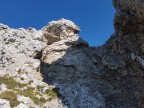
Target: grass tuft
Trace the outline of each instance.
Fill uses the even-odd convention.
[[[15,89],[17,87],[21,87],[19,88],[26,86],[26,84],[22,84],[16,81],[11,77],[5,76],[0,76],[0,84],[4,83],[5,84],[6,84],[8,89]]]
[[[1,99],[5,99],[9,101],[10,102],[10,106],[13,107],[14,107],[20,104],[21,103],[17,100],[17,96],[14,92],[10,91],[6,91],[2,93],[1,92],[0,97]]]
[[[25,96],[26,97],[30,97],[34,103],[40,105],[46,102],[47,101],[42,98],[39,98],[35,96],[38,95],[42,95],[38,92],[35,92],[35,88],[31,87],[27,87],[27,89],[23,90],[17,90],[18,94],[21,95]]]
[[[47,95],[48,99],[46,99],[42,97],[43,95],[39,92],[37,92],[37,90],[41,90],[45,87],[41,85],[38,85],[36,88],[36,89],[27,85],[27,84],[22,84],[16,81],[11,77],[5,76],[0,76],[0,83],[1,85],[3,83],[7,85],[7,88],[13,90],[13,91],[6,91],[0,94],[0,98],[8,100],[10,103],[11,107],[17,106],[20,102],[17,99],[17,95],[22,95],[26,97],[30,97],[30,98],[35,104],[40,105],[44,104],[47,101],[49,101],[53,99],[61,97],[60,96],[60,95],[58,91],[59,90],[55,88],[51,90],[47,89],[45,93],[43,94],[46,95]],[[32,79],[28,84],[32,83],[33,83]],[[22,87],[28,87],[25,89],[21,89],[19,88],[24,88]],[[14,90],[16,92],[13,92]]]
[[[37,88],[39,90],[43,89],[45,87],[41,85],[37,85],[36,89]]]
[[[48,90],[50,89],[46,90],[46,94],[49,96],[49,100],[55,99],[56,98],[60,98],[61,94],[60,96],[60,93],[59,93],[57,88],[53,88],[52,90]]]

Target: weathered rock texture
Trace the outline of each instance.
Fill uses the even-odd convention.
[[[144,108],[144,21],[144,0],[113,0],[113,3],[116,9],[115,19],[114,20],[115,32],[105,44],[99,47],[89,47],[88,43],[79,37],[80,28],[71,21],[65,19],[61,19],[57,21],[53,21],[38,31],[33,28],[30,28],[26,30],[22,28],[16,29],[12,29],[5,25],[1,24],[0,27],[0,75],[5,77],[9,76],[13,77],[16,81],[28,85],[12,89],[2,81],[0,81],[0,97],[7,91],[14,91],[18,92],[17,99],[20,103],[14,108],[29,107],[34,107],[39,108],[43,107],[52,108]],[[38,92],[37,97],[40,97],[41,105],[36,103],[32,96],[23,95],[19,93],[18,90],[24,90],[30,87],[33,87],[33,92],[36,93]],[[0,108],[10,108],[11,104],[11,100],[3,98],[0,101]],[[49,91],[53,89],[52,91],[47,93],[46,91]],[[56,94],[62,96],[55,96]],[[45,101],[41,98],[44,97]]]

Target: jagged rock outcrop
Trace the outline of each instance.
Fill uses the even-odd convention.
[[[34,58],[40,58],[40,52],[41,52],[43,48],[47,46],[47,43],[44,41],[42,41],[43,31],[39,30],[39,31],[33,28],[26,29],[22,28],[17,29],[13,29],[5,25],[1,24],[0,25],[0,98],[2,98],[0,102],[0,107],[3,108],[7,108],[17,106],[16,108],[26,108],[33,107],[37,108],[47,106],[48,103],[44,102],[48,99],[51,98],[51,94],[56,94],[50,89],[55,88],[51,85],[46,84],[48,83],[43,82],[43,79],[39,71],[40,64],[39,60]],[[55,101],[55,99],[51,101],[51,106],[56,106],[63,107],[60,100]],[[26,98],[22,98],[23,101],[18,100],[21,98],[18,98],[20,96],[25,96]],[[28,103],[23,102],[27,100],[25,99],[30,98]],[[17,95],[14,99],[12,95]],[[48,95],[46,94],[50,94],[50,96]],[[17,101],[15,98],[17,97]],[[56,97],[56,95],[53,96]],[[9,92],[12,91],[14,92]],[[18,104],[19,101],[19,106]]]
[[[143,51],[144,45],[143,47],[144,41],[144,21],[143,23],[144,17],[144,1],[142,0],[113,0],[113,3],[116,9],[116,12],[114,22],[115,32],[107,42],[102,47],[103,50],[106,49],[113,53],[121,55],[121,56],[125,62],[125,66],[119,70],[116,70],[117,74],[114,74],[115,77],[108,75],[108,77],[106,77],[110,82],[114,84],[114,80],[116,82],[117,86],[122,92],[123,95],[126,96],[124,100],[124,97],[121,97],[121,103],[119,99],[119,102],[117,102],[125,107],[144,108],[144,102],[143,100],[144,94],[143,90],[144,86],[143,80],[144,70],[143,59],[144,61],[144,55]],[[121,77],[119,75],[123,74]],[[114,79],[117,77],[118,77],[118,79]],[[116,100],[116,99],[117,98],[113,99]]]
[[[80,32],[80,28],[72,22],[73,21],[68,20],[61,18],[63,19],[61,19],[58,21],[54,21],[48,22],[50,23],[46,26],[42,28],[43,34],[43,40],[44,40],[48,43],[46,44],[51,44],[55,42],[68,37],[69,36],[73,36],[74,34],[78,34]]]
[[[50,108],[144,108],[144,52],[144,26],[143,22],[144,18],[144,0],[113,0],[113,3],[116,9],[115,19],[114,20],[115,32],[105,44],[99,47],[89,47],[88,43],[78,36],[80,28],[71,21],[65,19],[61,19],[57,21],[52,21],[40,30],[36,30],[33,28],[25,29],[21,28],[17,29],[13,29],[0,23],[0,108],[11,108],[9,107],[20,108],[24,107],[27,108],[32,107],[39,108],[43,107]]]

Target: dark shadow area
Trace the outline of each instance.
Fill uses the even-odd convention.
[[[88,108],[86,107],[95,108],[104,108],[104,101],[103,97],[97,90],[101,88],[101,92],[105,93],[107,90],[111,88],[109,85],[105,84],[101,81],[99,81],[99,79],[104,72],[104,71],[101,67],[101,63],[98,63],[98,61],[92,59],[89,54],[92,49],[88,46],[88,43],[87,43],[80,38],[78,40],[72,41],[66,41],[61,44],[62,41],[57,42],[51,45],[49,45],[44,49],[45,55],[41,59],[40,71],[43,77],[44,81],[50,85],[54,85],[61,95],[61,99],[64,105],[65,105],[69,108]],[[40,55],[42,54],[39,51]],[[54,57],[58,56],[58,58]],[[100,58],[97,59],[100,60]]]
[[[107,65],[103,65],[103,58],[109,58],[107,60],[114,61],[115,67],[122,58],[118,59],[119,55],[117,52],[110,51],[104,48],[106,46],[96,47],[89,47],[87,43],[80,38],[78,40],[72,41],[60,41],[47,46],[44,50],[46,56],[43,55],[41,59],[40,71],[43,77],[44,81],[50,85],[56,86],[54,87],[57,89],[61,96],[60,98],[64,105],[70,108],[88,108],[86,107],[93,108],[113,108],[111,107],[117,108],[121,107],[122,108],[136,108],[142,104],[142,100],[141,96],[137,96],[137,99],[133,94],[136,92],[140,94],[143,87],[143,83],[139,74],[142,72],[141,69],[137,63],[131,63],[130,64],[131,60],[123,66],[116,69],[112,69]],[[136,73],[133,75],[129,72]],[[104,56],[102,58],[99,53]],[[42,56],[41,52],[38,53]],[[136,69],[133,68],[135,65]],[[138,69],[139,73],[136,70]]]

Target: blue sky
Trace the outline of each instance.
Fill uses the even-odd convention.
[[[101,45],[107,40],[114,31],[113,24],[113,19],[115,11],[115,10],[112,4],[112,0],[1,0],[0,7],[0,23],[3,23],[10,26],[10,27],[14,28],[25,27],[23,28],[33,27],[37,29],[39,29],[46,25],[49,21],[53,20],[57,20],[61,18],[64,18],[69,19],[76,23],[79,27],[80,25],[81,31],[80,36],[85,40],[92,46],[96,46]]]

